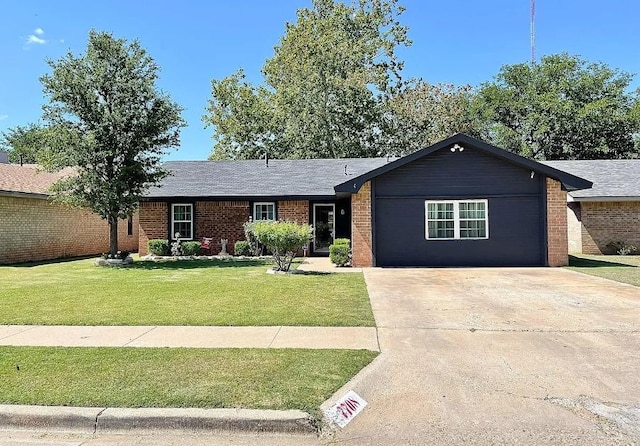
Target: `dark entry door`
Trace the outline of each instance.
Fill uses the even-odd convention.
[[[329,246],[333,243],[335,235],[335,204],[314,204],[313,207],[314,247],[314,252],[319,253],[329,253]]]

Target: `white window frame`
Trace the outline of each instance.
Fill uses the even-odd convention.
[[[194,207],[192,203],[172,203],[171,208],[171,228],[172,234],[170,234],[170,239],[175,241],[175,234],[176,232],[175,227],[175,223],[190,223],[190,230],[191,236],[187,238],[188,237],[183,237],[183,234],[181,234],[180,240],[193,240],[194,231],[193,230],[194,211]],[[191,211],[191,220],[175,220],[175,206],[188,206]]]
[[[489,218],[488,199],[470,199],[468,200],[431,200],[425,201],[425,238],[428,240],[484,240],[489,239]],[[485,223],[485,237],[460,237],[460,203],[483,203],[485,211],[484,221]],[[449,238],[429,237],[429,204],[453,204],[454,238]],[[473,220],[481,220],[479,219],[470,219]]]
[[[253,217],[254,221],[272,221],[276,219],[276,203],[274,202],[254,202],[253,205]],[[257,217],[258,212],[257,211],[257,207],[259,206],[272,206],[273,208],[273,219],[262,219],[258,220]]]

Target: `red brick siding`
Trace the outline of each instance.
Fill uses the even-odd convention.
[[[586,254],[600,254],[615,253],[607,245],[612,242],[622,242],[635,246],[640,250],[640,201],[630,202],[580,202],[582,221],[581,233],[582,239],[582,252]]]
[[[358,267],[368,267],[373,266],[372,241],[371,193],[371,184],[369,180],[363,185],[358,193],[352,195],[351,208],[352,206],[352,265]]]
[[[0,197],[0,264],[45,260],[66,257],[100,254],[109,251],[109,232],[107,223],[97,215],[88,211],[52,203],[48,200],[24,197]],[[137,251],[138,245],[138,216],[134,215],[133,236],[127,236],[127,220],[119,221],[119,250]]]
[[[148,254],[148,241],[152,239],[168,239],[167,227],[168,217],[168,204],[163,202],[141,202],[139,205],[139,223],[140,227],[139,234],[139,243],[138,250],[140,255],[144,255]]]
[[[567,210],[566,191],[561,190],[561,183],[550,178],[546,178],[547,225],[547,262],[548,266],[563,266],[568,264],[568,246],[567,223]]]
[[[213,237],[213,244],[212,253],[217,254],[221,248],[220,239],[228,239],[227,252],[233,253],[234,245],[236,241],[245,239],[243,225],[249,219],[250,213],[249,201],[203,201],[195,203],[196,225],[195,232],[196,240],[206,237]]]
[[[309,224],[309,201],[299,200],[297,201],[279,201],[277,204],[277,215],[279,220],[290,221],[302,224]]]

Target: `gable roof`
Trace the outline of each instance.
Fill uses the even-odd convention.
[[[377,168],[387,163],[387,158],[354,158],[346,159],[269,160],[268,164],[263,160],[207,161],[172,161],[164,163],[164,167],[171,171],[173,175],[164,179],[160,185],[149,190],[145,199],[184,197],[223,197],[227,199],[250,199],[254,197],[265,197],[299,199],[312,199],[335,198],[334,186],[345,181]]]
[[[564,189],[568,191],[590,188],[592,183],[584,179],[549,166],[523,157],[463,134],[457,134],[438,143],[403,157],[337,185],[334,189],[338,193],[356,193],[366,181],[405,165],[439,150],[453,146],[454,144],[467,145],[513,164],[557,180],[561,182]]]
[[[73,170],[69,168],[64,169],[58,172],[49,172],[43,171],[36,165],[31,164],[27,165],[10,164],[0,163],[0,195],[30,196],[32,198],[48,198],[49,194],[48,189],[57,181],[71,174]]]
[[[546,161],[544,164],[587,179],[593,182],[593,188],[575,191],[570,192],[570,197],[575,201],[640,201],[640,158],[630,160],[581,160],[559,161]]]

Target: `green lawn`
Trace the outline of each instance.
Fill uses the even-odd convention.
[[[602,255],[598,256],[590,255],[570,255],[569,269],[580,272],[613,280],[620,282],[626,283],[640,287],[640,256],[636,256]]]
[[[231,408],[300,409],[316,414],[320,405],[362,368],[374,359],[378,353],[365,350],[223,349],[143,348],[86,348],[0,347],[0,403],[105,407],[184,407]]]
[[[269,265],[261,261],[236,262],[230,261],[177,261],[160,263],[137,261],[129,268],[95,267],[91,259],[28,265],[0,266],[0,324],[87,325],[252,325],[375,326],[362,273],[338,274],[266,275]]]

